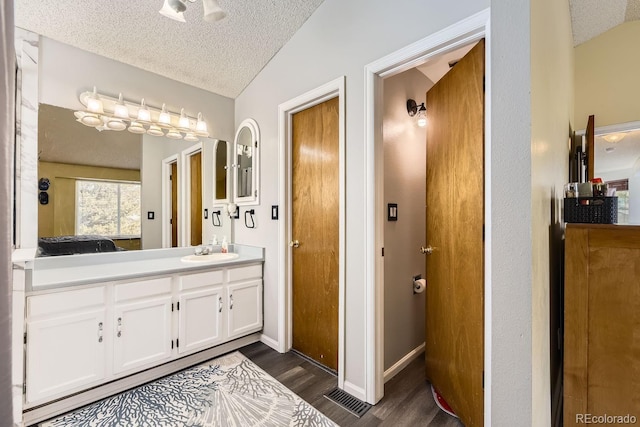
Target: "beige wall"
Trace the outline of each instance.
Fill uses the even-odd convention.
[[[640,20],[622,24],[575,48],[575,114],[577,130],[585,128],[588,116],[594,114],[596,127],[640,120],[640,109],[637,104],[640,97],[640,84],[638,84],[638,70],[640,70],[640,56],[638,52],[638,40],[640,40]]]
[[[38,236],[43,237],[69,235],[75,234],[75,178],[83,178],[115,180],[140,181],[140,171],[135,170],[98,167],[57,163],[39,162],[38,169],[38,178],[48,178],[51,184],[48,191],[49,197],[49,204],[45,205],[38,204]]]
[[[384,80],[384,109],[383,134],[384,156],[384,205],[397,202],[399,212],[398,221],[386,221],[384,227],[384,348],[384,370],[388,369],[425,341],[425,293],[413,295],[412,277],[419,274],[425,277],[425,257],[416,249],[425,244],[426,150],[426,128],[417,127],[415,118],[409,117],[406,108],[407,99],[412,98],[419,104],[425,101],[425,93],[434,84],[424,75],[415,68]]]
[[[555,397],[557,379],[561,360],[557,345],[556,331],[560,324],[560,304],[562,245],[561,204],[564,184],[568,178],[568,161],[569,139],[574,124],[573,101],[573,47],[568,3],[551,0],[531,2],[531,60],[532,146],[532,266],[533,270],[532,293],[532,391],[533,426],[549,426],[557,408]]]

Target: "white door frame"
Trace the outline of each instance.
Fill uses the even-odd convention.
[[[291,249],[287,243],[291,240],[292,226],[291,222],[292,214],[291,181],[291,145],[292,139],[291,124],[293,114],[311,107],[338,96],[339,102],[339,242],[339,299],[338,310],[339,314],[338,333],[338,384],[339,388],[344,388],[345,347],[344,343],[345,329],[344,303],[345,299],[345,196],[346,192],[345,171],[345,77],[342,76],[308,92],[279,105],[278,112],[279,128],[278,132],[280,164],[279,183],[279,199],[284,206],[281,212],[282,216],[279,226],[279,258],[278,275],[279,279],[278,290],[279,309],[278,314],[278,351],[284,353],[292,348],[292,278]]]
[[[190,240],[191,235],[190,206],[191,199],[190,182],[190,175],[191,171],[190,162],[190,157],[198,153],[203,153],[203,143],[199,142],[181,152],[182,173],[180,173],[181,182],[179,186],[179,192],[182,196],[179,200],[179,212],[180,226],[179,233],[180,246],[192,246]],[[204,181],[205,175],[201,172],[201,177],[202,181],[201,185],[203,198],[204,200]],[[203,168],[205,159],[202,158],[201,168]],[[203,206],[205,206],[205,201],[203,200]],[[204,226],[203,228],[203,236],[204,234]],[[202,218],[202,211],[200,215]]]
[[[162,160],[162,209],[161,213],[162,229],[162,248],[170,248],[173,242],[171,241],[172,233],[172,224],[167,219],[171,218],[172,211],[172,207],[171,203],[172,199],[172,186],[170,183],[169,176],[171,176],[171,164],[176,163],[177,176],[172,179],[179,179],[180,171],[178,154],[175,154]],[[176,200],[178,211],[180,208],[180,200],[181,192],[179,188],[177,188],[178,193],[176,196]],[[176,246],[179,246],[180,238],[180,225],[178,222],[177,227],[177,239]]]
[[[485,205],[484,292],[485,296],[484,345],[485,390],[484,399],[485,426],[491,425],[490,411],[491,405],[491,262],[491,210],[491,185],[490,163],[491,155],[491,75],[490,8],[482,11],[369,64],[365,68],[365,137],[366,159],[365,248],[366,252],[365,285],[366,326],[365,333],[365,384],[366,400],[371,403],[378,402],[384,394],[384,263],[380,250],[384,245],[383,173],[383,153],[382,124],[382,83],[383,79],[415,67],[436,56],[485,38],[485,138],[484,195]]]

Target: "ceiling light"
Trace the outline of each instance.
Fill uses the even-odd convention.
[[[183,12],[186,10],[186,5],[183,1],[177,0],[165,0],[163,6],[160,10],[159,13],[164,16],[177,21],[182,22],[186,22]]]
[[[184,14],[187,8],[187,1],[193,3],[197,0],[164,0],[163,5],[159,12],[161,15],[180,22],[186,22]],[[222,19],[226,16],[226,12],[222,10],[217,1],[218,0],[203,0],[203,20],[210,22],[214,22]]]
[[[602,136],[604,140],[610,143],[616,143],[622,140],[626,135],[625,133],[612,133]]]
[[[214,22],[222,19],[226,16],[226,12],[223,11],[216,0],[203,0],[203,4],[204,12],[203,19],[208,22]]]

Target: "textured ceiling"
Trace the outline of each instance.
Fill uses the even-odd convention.
[[[569,0],[571,14],[574,46],[576,46],[593,38],[624,22],[636,20],[640,19],[640,0]]]
[[[15,20],[17,26],[73,46],[179,81],[231,98],[236,98],[273,56],[292,36],[324,0],[253,0],[247,1],[219,0],[220,7],[228,13],[225,19],[210,24],[202,19],[203,9],[202,2],[187,3],[186,23],[177,22],[158,14],[164,0],[15,0]]]

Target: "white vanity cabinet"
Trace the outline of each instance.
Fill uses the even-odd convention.
[[[26,323],[26,391],[25,408],[36,407],[81,391],[117,380],[163,365],[167,365],[181,358],[199,357],[199,352],[224,344],[228,351],[236,347],[229,342],[262,329],[262,262],[171,274],[60,289],[27,296]]]
[[[228,300],[227,337],[230,339],[262,329],[263,318],[262,299],[262,265],[255,265],[246,267],[227,270],[229,284],[227,285]]]
[[[38,401],[83,389],[103,381],[106,374],[106,356],[105,339],[106,303],[105,286],[93,288],[41,295],[28,298],[27,305],[26,339],[28,347],[26,355],[26,399],[31,402]]]
[[[206,348],[221,343],[224,338],[223,322],[224,318],[223,313],[224,290],[223,285],[223,270],[184,275],[179,277],[178,322],[178,353],[182,354]]]
[[[164,277],[155,279],[118,284],[114,286],[114,323],[112,328],[113,332],[114,352],[113,366],[115,375],[128,371],[141,369],[161,363],[171,358],[173,345],[171,333],[172,329],[172,277]]]

